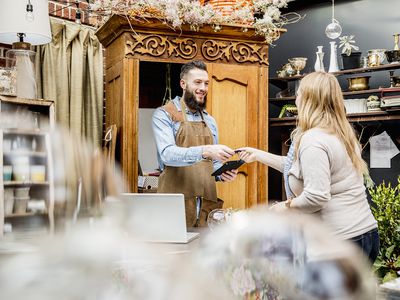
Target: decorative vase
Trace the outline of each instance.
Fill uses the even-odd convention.
[[[344,70],[360,68],[361,64],[361,52],[353,52],[349,55],[345,54],[347,53],[342,53],[341,55],[342,59],[343,67]]]
[[[331,41],[333,42],[330,42],[330,63],[328,72],[330,73],[333,72],[338,72],[339,70],[337,56],[337,46],[335,41]]]
[[[324,52],[322,52],[322,50],[323,46],[317,46],[318,51],[316,53],[316,61],[314,67],[315,71],[320,71],[324,72],[325,71],[324,66],[323,60],[324,56]]]

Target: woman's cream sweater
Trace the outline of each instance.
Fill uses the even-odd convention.
[[[307,213],[318,213],[325,224],[329,226],[334,234],[344,239],[352,238],[367,232],[377,227],[377,223],[372,214],[367,200],[365,188],[363,182],[363,176],[356,171],[344,146],[336,136],[325,132],[321,129],[316,128],[308,131],[302,137],[299,148],[298,157],[294,162],[289,172],[289,184],[292,191],[296,196],[291,203],[291,207]]]

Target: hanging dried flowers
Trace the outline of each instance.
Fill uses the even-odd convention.
[[[103,24],[112,14],[119,14],[129,16],[135,19],[144,19],[147,17],[157,18],[174,28],[179,28],[185,24],[189,24],[192,30],[199,30],[200,27],[206,24],[211,24],[216,31],[221,30],[221,24],[234,25],[240,24],[254,27],[257,34],[265,36],[266,42],[270,44],[279,38],[280,34],[280,29],[285,25],[299,21],[302,17],[296,13],[282,14],[280,9],[286,7],[288,0],[243,0],[229,1],[234,4],[227,15],[226,10],[221,10],[221,5],[212,4],[219,1],[177,0],[94,0],[90,7],[91,13],[98,16],[99,25]],[[260,17],[254,19],[255,15]]]

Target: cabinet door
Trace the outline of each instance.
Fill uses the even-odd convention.
[[[267,96],[266,83],[267,69],[256,66],[243,66],[219,64],[209,64],[210,79],[209,96],[207,107],[210,112],[217,122],[219,134],[219,143],[227,145],[233,149],[245,146],[267,149]],[[236,180],[230,183],[217,183],[218,197],[225,201],[224,207],[231,207],[241,209],[249,207],[257,203],[266,201],[266,185],[267,175],[265,167],[260,167],[255,163],[243,165],[239,170],[239,174]]]
[[[128,185],[128,191],[137,191],[138,167],[138,124],[137,122],[139,90],[139,59],[123,59],[122,61],[117,62],[106,71],[106,127],[116,124],[118,131],[118,145],[116,149],[116,158],[121,164],[122,171],[125,179]]]

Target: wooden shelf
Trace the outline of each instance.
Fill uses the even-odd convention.
[[[400,114],[391,114],[384,111],[379,112],[360,113],[352,114],[348,114],[347,117],[350,122],[358,122],[377,121],[381,121],[400,120]],[[271,118],[269,119],[271,128],[272,127],[283,126],[294,126],[296,123],[296,118],[294,117],[286,117],[284,118]]]
[[[48,181],[42,182],[23,181],[22,181],[4,181],[4,186],[28,186],[26,185],[33,186],[45,186],[49,185],[49,183]]]
[[[48,214],[47,210],[46,212],[40,212],[42,213],[34,212],[18,213],[19,214],[14,213],[10,215],[5,215],[5,218],[15,218],[31,216],[47,216]]]
[[[0,240],[4,235],[4,218],[12,225],[13,232],[6,235],[14,235],[15,231],[24,230],[32,230],[37,231],[36,225],[40,227],[39,232],[54,232],[54,182],[50,141],[49,132],[55,125],[55,113],[53,101],[38,99],[29,99],[0,95],[0,117],[6,117],[8,121],[14,121],[5,128],[0,129],[0,143],[4,145],[3,141],[8,140],[7,147],[8,151],[4,152],[0,155],[0,167],[3,168],[4,164],[9,164],[14,158],[23,157],[28,157],[31,165],[39,164],[45,166],[46,176],[41,178],[31,177],[34,179],[45,179],[42,181],[33,180],[29,177],[24,177],[28,180],[12,180],[4,181],[4,177],[0,179],[0,187],[4,190],[6,187],[8,190],[23,187],[29,188],[29,195],[31,200],[40,199],[45,199],[46,203],[46,210],[43,212],[37,211],[33,212],[29,211],[21,213],[13,213],[6,215],[4,209],[5,193],[0,193],[0,236]],[[15,118],[20,110],[27,111],[28,115],[27,120],[25,117],[20,120]],[[36,216],[48,218],[48,222],[41,222],[37,224],[31,218]],[[34,117],[36,113],[39,127],[33,125]],[[15,147],[11,151],[9,143],[18,145],[21,147]],[[28,218],[26,222],[23,218]]]
[[[54,103],[54,102],[49,100],[39,99],[34,99],[18,98],[17,96],[13,96],[3,95],[0,94],[0,99],[2,102],[6,102],[15,104],[20,105],[22,104],[30,106],[44,106],[49,107],[55,104]]]
[[[377,93],[381,93],[382,91],[382,89],[380,88],[378,89],[373,89],[357,91],[344,91],[342,92],[343,96],[354,95],[371,94]]]
[[[269,101],[272,102],[284,102],[293,101],[297,98],[295,96],[291,96],[289,97],[273,98],[269,98]]]
[[[379,89],[372,89],[357,91],[344,91],[342,92],[343,96],[355,95],[372,94],[382,93],[382,88],[377,88]],[[297,98],[294,96],[288,96],[290,97],[273,98],[269,98],[269,101],[272,102],[284,102],[293,101]]]
[[[361,68],[343,70],[336,72],[330,73],[336,76],[342,75],[346,75],[359,74],[378,71],[382,71],[399,69],[400,67],[400,63],[394,63],[390,64],[386,64],[375,67]],[[301,79],[308,74],[303,74],[303,75],[287,77],[277,78],[279,77],[271,78],[270,78],[269,82],[277,87],[282,89],[286,88],[287,82]]]

